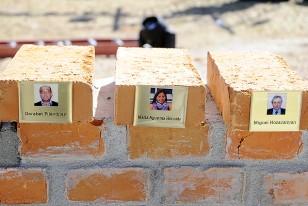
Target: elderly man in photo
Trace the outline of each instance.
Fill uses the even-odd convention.
[[[58,102],[53,101],[51,100],[52,96],[53,96],[51,87],[46,85],[42,86],[41,86],[39,90],[41,101],[34,103],[34,106],[58,106]]]
[[[282,108],[281,109],[282,101],[282,97],[277,95],[273,97],[272,102],[271,100],[272,106],[273,108],[267,110],[267,115],[285,115],[286,109]]]

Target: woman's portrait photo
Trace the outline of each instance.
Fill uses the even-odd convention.
[[[172,93],[172,89],[155,88],[151,88],[150,101],[150,110],[154,110],[171,111],[172,109],[172,101],[173,97]]]

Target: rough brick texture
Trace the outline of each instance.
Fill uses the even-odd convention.
[[[86,155],[97,156],[101,155],[104,151],[104,144],[103,139],[101,136],[101,126],[96,126],[98,121],[94,121],[90,123],[86,123],[78,122],[70,124],[60,124],[38,123],[20,123],[18,130],[20,136],[21,142],[21,155],[33,157],[38,156],[46,156],[73,155]]]
[[[5,204],[32,204],[47,203],[48,195],[47,182],[44,171],[37,169],[0,169],[0,203]]]
[[[157,128],[149,127],[133,126],[129,126],[129,147],[130,155],[131,159],[143,157],[156,158],[168,158],[191,157],[205,156],[209,153],[208,130],[208,125],[204,125],[206,126],[179,128]]]
[[[149,49],[141,48],[119,48],[117,53],[115,89],[115,124],[120,125],[132,125],[133,123],[135,92],[135,85],[174,86],[188,86],[188,93],[186,119],[186,126],[198,126],[205,120],[205,87],[196,69],[192,64],[192,61],[187,51],[182,49],[173,49],[153,48]]]
[[[89,121],[93,118],[92,103],[92,76],[94,65],[94,48],[91,46],[45,46],[23,45],[9,64],[6,70],[0,73],[0,121],[4,122],[17,121],[19,120],[18,114],[19,110],[18,101],[18,81],[35,81],[58,82],[73,82],[73,103],[72,107],[73,111],[73,121]]]
[[[302,97],[302,108],[301,117],[300,128],[303,129],[307,130],[308,128],[307,129],[308,121],[308,92],[303,92]]]
[[[102,169],[84,170],[84,169],[72,171],[68,174],[67,179],[67,196],[69,200],[73,201],[88,202],[99,201],[108,202],[143,201],[147,200],[147,178],[144,170],[136,168],[113,169],[109,168]]]
[[[295,158],[297,154],[301,151],[303,142],[301,137],[303,132],[259,132],[237,131],[230,131],[230,129],[227,133],[227,144],[226,148],[227,154],[227,158],[235,159],[238,158],[242,159],[246,158],[253,159],[290,159]]]
[[[1,72],[0,74],[0,122],[2,122],[17,121],[19,116],[19,111],[18,92],[18,85],[16,81],[11,81],[9,80],[5,81],[1,80]]]
[[[242,199],[242,189],[243,183],[241,170],[238,168],[214,168],[204,171],[189,167],[184,167],[179,169],[171,168],[165,169],[165,177],[166,197],[165,202],[169,204],[182,203],[197,203],[218,204],[241,205]]]
[[[308,129],[308,81],[304,80],[293,71],[281,57],[269,53],[255,52],[208,52],[207,79],[207,83],[211,93],[223,117],[225,122],[230,129],[249,130],[250,100],[252,91],[291,91],[289,90],[304,91],[303,95],[301,119],[300,129]]]
[[[267,175],[264,179],[265,184],[267,188],[267,193],[271,196],[273,203],[281,205],[306,205],[308,201],[308,171],[303,173],[279,173],[271,174]]]

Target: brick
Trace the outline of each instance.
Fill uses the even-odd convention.
[[[104,150],[104,143],[101,134],[102,126],[94,126],[99,125],[95,120],[94,122],[88,123],[78,122],[70,124],[61,124],[39,123],[20,123],[18,130],[20,136],[21,142],[21,156],[37,157],[46,156],[77,155],[83,155],[98,156],[103,154]]]
[[[242,193],[243,182],[242,173],[239,168],[213,168],[206,170],[199,170],[195,168],[187,167],[184,167],[176,169],[174,168],[169,168],[165,169],[165,183],[166,193],[165,202],[168,204],[189,204],[204,203],[211,204],[220,204],[241,205],[242,199],[243,194]]]
[[[206,126],[192,127],[194,126],[183,128],[160,128],[137,126],[129,126],[129,144],[130,158],[134,159],[136,158],[147,157],[155,159],[160,158],[170,158],[191,157],[206,156],[209,152],[208,132],[209,126],[205,125]]]
[[[23,45],[16,54],[9,64],[6,70],[0,73],[0,122],[19,121],[18,88],[18,81],[35,81],[58,82],[73,82],[73,103],[72,107],[73,113],[73,121],[91,121],[93,115],[92,106],[93,102],[92,97],[92,77],[94,65],[94,48],[91,46],[45,46]]]
[[[132,125],[133,123],[134,106],[135,98],[135,85],[142,85],[167,86],[188,86],[188,93],[186,119],[186,126],[199,126],[205,120],[205,87],[195,67],[193,66],[192,61],[187,51],[182,49],[173,49],[153,48],[149,49],[143,48],[119,48],[117,54],[115,85],[115,124],[120,125]]]
[[[35,169],[0,169],[0,204],[36,204],[47,203],[48,199],[47,179],[43,170]]]
[[[291,205],[306,205],[308,201],[308,172],[304,172],[302,173],[276,173],[267,175],[264,179],[265,184],[267,189],[267,193],[271,198],[273,202],[280,205],[281,204],[286,205],[284,204]]]
[[[96,169],[88,170],[82,169],[69,172],[67,176],[67,195],[68,199],[72,201],[89,202],[97,201],[110,202],[143,201],[147,200],[147,189],[148,187],[147,182],[147,178],[143,169],[135,168],[121,168],[117,169],[111,168],[105,168],[103,169]]]
[[[300,127],[301,130],[307,130],[308,120],[308,92],[303,92],[302,97],[302,106]]]
[[[135,91],[135,86],[132,86],[116,85],[115,90],[115,95],[114,100],[115,98],[114,123],[117,125],[131,125],[133,124],[134,114]]]
[[[9,81],[11,80],[3,81],[1,79],[1,72],[0,75],[0,122],[18,121],[19,111],[18,92],[18,85],[16,81]]]
[[[91,121],[93,117],[93,110],[92,106],[93,102],[92,97],[92,88],[90,85],[82,83],[83,82],[74,82],[73,85],[73,97],[72,101],[73,103],[72,107],[73,111],[72,115],[73,119],[73,122],[82,121]]]
[[[249,130],[250,112],[250,100],[252,91],[289,91],[293,90],[298,91],[303,91],[303,95],[301,119],[300,129],[308,129],[308,82],[294,72],[281,57],[270,53],[262,52],[208,52],[207,73],[207,83],[210,91],[227,126],[233,130]]]
[[[237,159],[235,158],[244,159],[291,159],[295,158],[298,153],[302,150],[302,132],[259,132],[237,131],[230,131],[230,129],[227,133],[227,144],[226,149],[227,153],[226,157],[232,159]]]

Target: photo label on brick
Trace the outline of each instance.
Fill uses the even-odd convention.
[[[42,82],[22,81],[18,83],[19,93],[19,122],[24,123],[72,123],[72,82]]]
[[[185,128],[188,88],[183,86],[159,86],[141,85],[137,85],[136,88],[135,98],[134,117],[134,121],[133,125],[136,126],[164,127],[171,128]]]
[[[251,101],[250,122],[250,126],[249,131],[299,131],[301,111],[302,93],[301,91],[256,91],[252,92]]]

